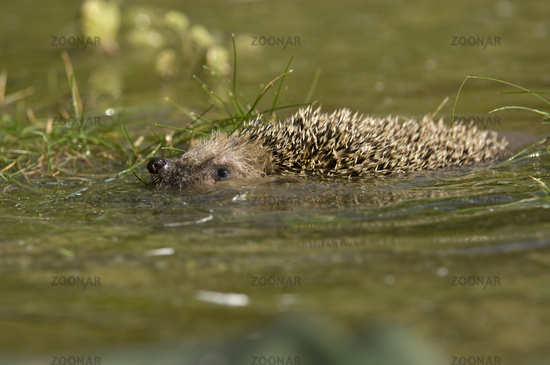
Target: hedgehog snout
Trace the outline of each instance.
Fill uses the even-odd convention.
[[[166,159],[160,158],[153,158],[147,163],[147,168],[151,174],[159,174],[159,172],[167,163]]]

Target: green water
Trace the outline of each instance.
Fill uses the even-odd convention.
[[[86,180],[40,177],[25,183],[31,191],[1,182],[0,291],[0,359],[1,363],[50,364],[53,357],[98,356],[103,364],[144,363],[173,364],[178,350],[193,343],[220,343],[269,327],[266,323],[288,313],[330,320],[358,343],[364,327],[400,325],[413,333],[404,342],[420,337],[440,352],[444,363],[452,364],[453,357],[499,357],[501,364],[541,364],[549,358],[550,294],[550,199],[532,176],[550,184],[550,159],[542,152],[503,166],[434,172],[369,181],[268,179],[192,190],[183,193],[150,190],[130,174],[114,179],[107,178],[125,168],[125,161],[111,163],[96,179]],[[163,82],[154,70],[154,48],[132,46],[124,37],[132,28],[131,15],[140,4],[148,11],[175,9],[185,13],[192,22],[215,32],[228,48],[232,32],[236,35],[239,60],[238,86],[249,96],[282,71],[293,54],[292,68],[283,97],[285,104],[302,103],[318,70],[322,73],[313,97],[327,111],[342,106],[377,115],[417,116],[434,111],[445,97],[452,97],[439,113],[449,121],[456,92],[466,75],[497,77],[538,91],[550,90],[547,5],[534,1],[458,2],[230,2],[124,2],[119,54],[109,56],[100,51],[51,46],[52,36],[73,35],[77,5],[72,0],[49,4],[33,1],[4,1],[0,7],[0,67],[8,72],[7,94],[33,85],[35,93],[15,105],[1,106],[2,116],[12,116],[28,107],[41,118],[56,114],[58,105],[70,99],[60,56],[61,51],[68,50],[91,115],[101,115],[110,107],[117,113],[114,123],[124,124],[132,136],[150,132],[156,123],[184,126],[189,119],[163,99],[167,96],[200,112],[208,105],[207,96],[188,74]],[[469,80],[458,102],[458,115],[488,117],[487,111],[507,104],[549,109],[530,95],[498,94],[505,86],[481,80]],[[514,149],[549,134],[537,114],[509,111],[499,113],[500,123],[486,127],[509,135]],[[299,43],[286,46],[252,46],[253,36],[301,38]],[[498,45],[451,45],[454,37],[498,37]],[[236,293],[237,305],[207,302],[204,292]],[[345,346],[331,337],[327,346]],[[137,173],[146,178],[144,166]],[[317,336],[313,325],[309,336]],[[336,357],[333,363],[347,363]]]

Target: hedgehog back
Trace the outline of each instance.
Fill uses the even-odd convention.
[[[340,109],[331,114],[321,113],[319,108],[315,110],[310,107],[301,110],[289,119],[266,123],[259,119],[255,120],[235,134],[239,137],[253,141],[259,141],[271,151],[273,168],[272,173],[286,175],[314,175],[348,177],[354,177],[448,167],[455,167],[492,161],[502,155],[507,144],[506,140],[499,140],[494,132],[478,131],[476,127],[468,127],[461,125],[445,126],[442,120],[436,123],[426,116],[420,121],[410,120],[400,123],[397,117],[376,118],[363,116],[346,109]]]

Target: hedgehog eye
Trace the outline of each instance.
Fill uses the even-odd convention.
[[[220,180],[227,179],[231,174],[230,169],[227,167],[223,166],[217,168],[217,176]]]

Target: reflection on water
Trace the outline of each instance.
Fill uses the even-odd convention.
[[[59,199],[14,191],[2,204],[7,239],[1,244],[4,278],[2,291],[11,295],[3,301],[2,319],[9,330],[1,339],[14,350],[62,354],[73,348],[77,352],[126,345],[136,341],[156,344],[141,350],[158,355],[155,349],[180,339],[185,346],[198,339],[204,344],[252,330],[256,324],[278,313],[316,312],[349,322],[356,331],[360,323],[404,323],[450,356],[496,356],[516,360],[533,353],[543,353],[547,313],[544,292],[537,289],[544,281],[549,260],[544,238],[548,219],[546,195],[521,176],[546,169],[543,156],[501,167],[439,172],[366,181],[318,180],[278,178],[260,180],[248,185],[221,184],[183,192],[155,190],[140,186],[134,178],[114,179],[89,185],[67,184]],[[529,297],[529,314],[517,321],[508,314],[517,312],[525,296]],[[497,336],[489,352],[484,339],[494,335],[493,328],[503,328],[513,336]],[[359,360],[373,355],[367,347],[364,351],[348,349],[343,352]],[[491,285],[469,285],[471,279],[491,279]],[[132,356],[127,349],[114,350],[118,357]],[[33,334],[33,344],[21,340],[30,330]],[[248,354],[256,348],[244,345],[238,348]],[[179,353],[183,350],[170,344],[169,353]],[[51,338],[52,325],[58,328],[55,339]],[[53,185],[50,192],[60,194]]]

